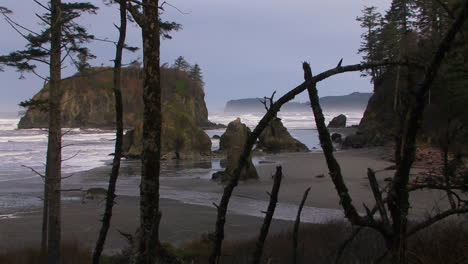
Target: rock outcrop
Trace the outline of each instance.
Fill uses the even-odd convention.
[[[331,139],[333,143],[341,144],[342,142],[342,135],[338,133],[334,133],[331,135]]]
[[[85,75],[77,74],[62,81],[63,100],[62,98],[62,127],[93,128],[114,128],[115,121],[114,112],[114,97],[112,89],[113,68],[97,67],[89,70]],[[200,84],[192,80],[187,73],[172,69],[161,69],[161,76],[162,98],[163,103],[170,101],[178,102],[178,110],[188,114],[198,127],[208,127],[212,125],[208,120],[208,114],[204,99],[204,92]],[[143,106],[143,71],[137,67],[127,67],[122,70],[122,89],[124,116],[124,127],[133,128],[138,120],[142,120]],[[36,108],[30,108],[19,122],[18,128],[45,128],[48,124],[48,114]],[[32,98],[36,100],[48,100],[48,84]],[[171,111],[163,107],[163,111]]]
[[[161,159],[180,159],[185,160],[198,159],[203,156],[207,156],[211,154],[211,141],[208,135],[201,129],[197,127],[188,115],[168,111],[163,114],[163,120],[161,141],[162,145],[161,154]],[[141,156],[143,149],[143,122],[138,121],[134,129],[128,131],[124,137],[124,141],[123,150],[126,156],[130,158],[137,158]]]
[[[280,118],[276,118],[270,122],[270,123],[259,136],[259,140],[256,148],[268,153],[294,152],[308,152],[309,150],[306,145],[305,145],[291,136],[287,129],[284,126]]]
[[[330,128],[342,128],[346,127],[346,125],[347,117],[345,115],[341,114],[332,119],[329,123],[327,127]]]
[[[225,171],[213,174],[212,179],[225,181],[229,179],[229,175],[232,175],[233,171],[237,166],[239,159],[244,147],[246,140],[250,133],[250,129],[237,118],[237,119],[229,123],[225,133],[221,136],[220,141],[220,147],[219,151],[226,153],[226,167]],[[252,162],[251,157],[249,157],[246,165],[241,172],[240,178],[241,180],[254,179],[258,179],[258,174],[255,167]]]

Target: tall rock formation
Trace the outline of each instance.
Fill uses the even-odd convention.
[[[98,67],[90,69],[85,75],[77,74],[62,81],[63,96],[62,105],[62,121],[63,127],[95,128],[114,128],[114,99],[112,89],[112,68]],[[209,126],[208,114],[204,99],[205,94],[203,88],[189,77],[187,73],[172,69],[162,69],[161,80],[163,105],[166,102],[177,102],[176,107],[169,109],[163,108],[163,112],[175,110],[188,114],[198,127]],[[124,118],[124,126],[128,128],[134,127],[137,121],[142,119],[143,108],[142,91],[143,87],[142,70],[138,67],[127,67],[122,70],[122,87]],[[47,128],[47,113],[37,108],[29,108],[19,123],[18,128]],[[48,100],[48,84],[34,96],[34,100]]]
[[[237,118],[237,119],[229,123],[225,133],[221,136],[220,141],[220,147],[219,152],[226,152],[226,167],[225,171],[215,173],[212,178],[216,180],[220,179],[224,181],[228,180],[229,176],[233,174],[233,172],[237,166],[240,156],[242,152],[247,139],[250,133],[250,129]],[[246,165],[241,172],[240,178],[241,180],[254,179],[258,179],[258,174],[255,167],[252,162],[251,157],[249,157]]]
[[[304,144],[292,137],[282,123],[280,118],[276,118],[272,120],[259,136],[259,141],[256,147],[268,153],[293,152],[307,152],[310,150]]]

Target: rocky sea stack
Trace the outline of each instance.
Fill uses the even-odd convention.
[[[225,171],[218,172],[213,174],[212,179],[217,180],[225,181],[229,179],[229,175],[232,175],[238,163],[239,159],[244,147],[246,140],[250,133],[250,129],[237,118],[237,119],[229,123],[225,133],[221,136],[220,141],[220,152],[226,153],[226,167]],[[241,180],[254,179],[258,179],[258,174],[252,162],[251,156],[249,157],[246,165],[242,171],[240,177]]]
[[[115,128],[114,99],[112,88],[113,70],[108,67],[96,67],[88,70],[83,74],[79,73],[62,81],[63,102],[62,107],[62,126],[73,128]],[[208,112],[204,100],[204,91],[200,84],[190,78],[187,73],[176,69],[165,68],[161,70],[161,77],[163,112],[174,111],[178,113],[186,113],[191,120],[199,127],[208,127],[212,124],[208,120]],[[143,71],[135,65],[122,69],[122,84],[123,106],[124,114],[123,119],[125,128],[133,128],[138,120],[142,120],[143,106]],[[18,128],[46,128],[48,124],[48,114],[39,107],[30,107],[18,124]],[[32,98],[37,101],[46,101],[49,95],[48,84]]]
[[[260,135],[258,145],[257,143],[257,148],[265,152],[270,153],[293,152],[308,152],[309,150],[306,145],[305,145],[291,136],[287,129],[284,126],[280,118],[276,118],[270,122],[270,123]]]

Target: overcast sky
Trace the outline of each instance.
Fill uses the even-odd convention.
[[[163,40],[161,47],[161,62],[173,62],[176,57],[183,56],[192,64],[197,63],[202,67],[205,84],[206,101],[210,109],[222,108],[227,100],[240,98],[269,96],[275,89],[280,96],[303,81],[302,61],[310,61],[314,74],[335,66],[340,58],[344,58],[343,65],[358,63],[362,57],[356,53],[360,43],[361,29],[355,19],[366,5],[378,6],[382,12],[387,9],[390,1],[378,0],[293,0],[286,1],[268,0],[165,0],[187,14],[181,13],[175,9],[167,6],[162,18],[182,24],[183,30],[173,34],[173,40]],[[0,112],[18,110],[17,103],[30,98],[39,91],[43,84],[42,80],[32,75],[25,75],[26,79],[18,80],[19,74],[10,69],[0,73]],[[101,0],[90,0],[101,7],[97,15],[87,15],[79,21],[93,34],[101,38],[116,39],[118,34],[112,24],[118,21],[117,7],[104,7]],[[319,95],[342,95],[357,91],[369,93],[372,89],[368,79],[360,77],[360,73],[347,73],[319,83]],[[25,26],[36,29],[38,20],[34,14],[42,12],[41,8],[31,0],[0,0],[0,6],[5,6],[14,11],[13,18]],[[2,37],[0,44],[0,54],[23,48],[26,42],[1,18],[0,29]],[[97,57],[91,64],[95,65],[110,65],[114,54],[114,45],[95,41],[88,46]],[[133,25],[129,27],[127,40],[130,45],[141,46],[141,35],[138,27]],[[139,52],[132,54],[125,54],[124,62],[129,62],[143,55]],[[68,76],[74,73],[74,67],[67,62],[63,75]],[[308,100],[304,94],[295,99],[302,102]],[[41,67],[42,74],[47,75],[47,67]]]

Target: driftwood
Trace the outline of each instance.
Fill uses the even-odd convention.
[[[253,255],[253,259],[252,264],[256,264],[260,263],[264,244],[269,231],[269,229],[278,199],[278,193],[280,188],[282,177],[282,169],[281,165],[276,167],[276,172],[274,176],[274,182],[271,193],[268,193],[270,199],[268,207],[261,230],[259,237],[257,242],[255,251]]]
[[[119,1],[120,11],[120,27],[117,27],[119,32],[119,38],[116,47],[116,53],[114,62],[113,87],[115,100],[116,136],[114,155],[106,198],[105,211],[102,220],[102,224],[96,244],[93,252],[92,261],[93,264],[98,264],[103,250],[110,224],[114,202],[116,196],[115,193],[116,185],[119,173],[122,154],[123,132],[123,108],[121,88],[121,78],[122,56],[125,44],[127,21],[127,5],[125,1]]]
[[[299,206],[295,222],[293,230],[293,235],[292,233],[293,239],[293,264],[296,264],[297,262],[297,254],[298,240],[299,242],[298,235],[299,231],[300,219],[303,207],[307,198],[309,192],[311,188],[309,188],[311,187],[307,188],[303,195],[303,197]]]

